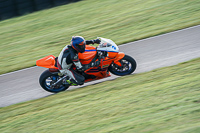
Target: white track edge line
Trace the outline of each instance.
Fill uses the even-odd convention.
[[[197,26],[194,26],[183,29],[178,30],[171,32],[159,35],[150,37],[148,38],[143,39],[132,42],[127,43],[119,45],[118,47],[120,47],[132,44],[133,43],[137,43],[138,42],[147,40],[159,37],[164,36],[166,35],[175,33],[187,30],[191,30],[189,29],[200,27],[200,25],[195,25]],[[31,69],[38,67],[39,66],[35,66],[31,67],[19,70],[7,73],[3,74],[0,75],[0,77],[3,76],[9,75],[12,74],[23,71]]]

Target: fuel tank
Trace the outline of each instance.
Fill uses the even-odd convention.
[[[95,56],[96,56],[97,52],[95,47],[88,45],[86,45],[86,48],[84,53],[79,53],[78,55],[81,62],[81,63],[86,64],[90,63]]]

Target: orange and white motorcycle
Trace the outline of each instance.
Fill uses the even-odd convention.
[[[104,38],[98,37],[101,41],[101,43],[96,47],[88,45],[86,45],[86,49],[84,53],[80,53],[78,54],[80,61],[83,65],[89,65],[88,69],[81,73],[77,71],[78,73],[82,74],[85,78],[85,82],[96,80],[104,78],[111,76],[110,72],[111,73],[115,75],[121,76],[128,75],[135,71],[136,67],[136,62],[133,58],[129,56],[124,54],[123,52],[119,52],[119,48],[118,47],[112,40]],[[64,79],[64,75],[61,74],[58,69],[56,65],[57,59],[54,55],[50,55],[36,61],[36,65],[42,67],[49,68],[48,70],[44,71],[41,75],[39,79],[39,82],[42,88],[47,91],[51,92],[56,93],[63,91],[64,91],[70,87],[71,85],[65,82],[61,79]],[[100,65],[92,67],[92,64],[96,61],[100,61]],[[76,70],[76,68],[74,64],[72,69]]]

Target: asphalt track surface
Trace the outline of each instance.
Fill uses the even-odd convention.
[[[200,57],[200,25],[196,26],[165,34],[137,41],[129,43],[119,46],[120,51],[124,53],[133,57],[136,61],[138,65],[136,71],[132,74],[139,73],[149,71],[158,68],[168,66],[175,65],[181,62],[187,61],[192,59]],[[47,69],[39,67],[33,67],[21,70],[1,75],[0,76],[0,107],[3,107],[18,103],[41,98],[52,95],[54,94],[45,91],[41,88],[38,82],[39,77],[42,72]],[[84,86],[89,85],[94,84],[107,80],[112,80],[118,77],[113,75],[111,77],[87,83]],[[82,86],[75,87],[70,87],[69,91],[73,89],[81,89]]]

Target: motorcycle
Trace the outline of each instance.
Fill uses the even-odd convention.
[[[78,54],[80,62],[84,65],[88,66],[88,69],[83,72],[81,72],[77,71],[75,65],[72,66],[74,70],[78,73],[79,73],[85,77],[85,82],[94,81],[92,80],[97,80],[111,76],[111,73],[115,75],[122,76],[128,75],[134,72],[137,66],[136,62],[133,58],[129,56],[124,54],[123,52],[119,52],[119,48],[118,47],[112,40],[100,37],[98,38],[102,41],[101,42],[97,47],[93,46],[87,45],[84,53],[80,53]],[[64,80],[65,75],[61,74],[58,69],[57,64],[57,57],[53,56],[54,55],[50,55],[36,61],[36,65],[42,67],[49,68],[43,72],[40,76],[39,81],[40,84],[43,89],[49,92],[56,93],[63,91],[64,91],[73,85],[68,83]],[[94,65],[97,60],[98,62],[99,66],[94,66]]]

